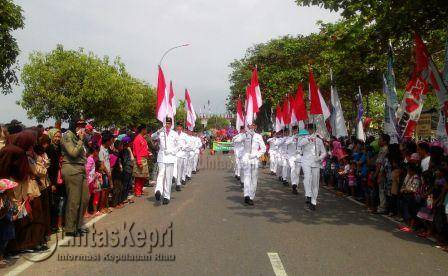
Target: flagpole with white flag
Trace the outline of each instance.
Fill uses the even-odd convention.
[[[358,140],[365,142],[366,138],[366,137],[363,126],[363,122],[362,118],[364,110],[363,111],[362,97],[361,88],[359,85],[358,90],[359,88],[358,99],[358,112],[357,121],[356,136]]]
[[[333,84],[333,78],[332,71],[330,68],[331,90],[331,104],[333,108],[333,113],[332,111],[331,117],[332,135],[336,137],[337,138],[344,137],[348,136],[345,119],[344,119],[342,107],[336,88]]]
[[[186,88],[185,91],[185,102],[187,109],[187,122],[186,120],[187,128],[191,131],[193,131],[195,126],[196,118],[196,114],[192,103],[191,100],[189,92]]]

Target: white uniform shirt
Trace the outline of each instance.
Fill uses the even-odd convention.
[[[258,161],[261,156],[266,152],[266,148],[265,144],[261,135],[255,132],[252,136],[250,133],[245,133],[244,142],[244,150],[243,161],[244,163],[253,164],[258,164]]]
[[[244,152],[244,142],[245,134],[243,133],[239,133],[232,138],[232,142],[234,147],[234,153],[236,158],[241,158]]]
[[[173,130],[170,130],[168,136],[165,131],[165,129],[164,129],[157,132],[152,135],[152,139],[156,139],[159,140],[159,149],[157,158],[157,162],[164,163],[175,163],[176,159],[178,138],[178,134]]]
[[[276,137],[272,137],[267,140],[267,142],[268,142],[270,146],[269,149],[269,153],[273,155],[275,155],[276,154],[278,150],[278,146],[276,142],[277,138]]]
[[[322,140],[314,134],[312,135],[302,136],[298,142],[298,146],[302,148],[302,163],[306,165],[313,167],[317,167],[322,168],[322,162],[325,158],[327,154],[325,147]]]
[[[186,133],[182,132],[179,135],[178,133],[177,149],[176,156],[179,158],[186,158],[187,156],[187,142],[188,136]]]

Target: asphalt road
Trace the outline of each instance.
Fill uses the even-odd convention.
[[[95,223],[96,232],[107,230],[112,240],[114,229],[122,230],[124,221],[128,224],[135,223],[134,231],[145,229],[148,233],[159,229],[159,244],[151,250],[149,244],[156,245],[154,235],[144,247],[131,247],[130,236],[124,246],[112,247],[111,242],[106,247],[58,247],[54,255],[48,260],[30,265],[21,258],[12,268],[14,273],[20,272],[24,275],[107,275],[275,275],[268,253],[277,253],[287,275],[376,275],[380,274],[401,275],[448,275],[448,255],[435,247],[432,242],[396,230],[396,225],[383,217],[369,214],[360,206],[323,189],[320,192],[317,212],[304,211],[303,188],[298,196],[293,194],[264,170],[260,170],[255,206],[243,206],[242,190],[232,175],[230,160],[231,155],[204,156],[201,170],[181,192],[173,192],[170,205],[162,206],[154,203],[153,188],[149,189],[150,197],[137,199],[136,203],[111,213]],[[90,261],[61,261],[63,257],[70,256],[96,256],[100,260]],[[110,261],[126,255],[152,257],[144,261]],[[160,244],[162,234],[172,222],[172,228],[168,228],[164,247]],[[281,267],[274,265],[279,276]],[[172,246],[167,246],[171,236]]]

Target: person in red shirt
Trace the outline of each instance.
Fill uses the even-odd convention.
[[[134,165],[133,174],[135,178],[134,189],[134,196],[138,197],[142,196],[143,187],[149,176],[148,164],[148,160],[151,154],[148,149],[148,145],[144,137],[147,133],[146,126],[144,125],[140,125],[137,130],[137,134],[133,142],[133,151],[135,163]]]

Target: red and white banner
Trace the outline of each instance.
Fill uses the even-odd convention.
[[[251,85],[250,85],[253,90],[255,97],[256,103],[258,110],[262,105],[262,97],[260,88],[258,80],[258,76],[257,69],[256,66],[253,71],[251,81]]]
[[[287,94],[283,102],[282,112],[283,118],[283,122],[285,126],[286,126],[290,125],[291,121],[291,117],[290,106],[289,97]]]
[[[282,110],[279,104],[276,109],[276,114],[275,127],[275,131],[277,132],[281,131],[284,127],[283,117]]]
[[[187,128],[191,131],[194,129],[196,120],[196,114],[190,98],[189,92],[186,88],[185,91],[185,97],[187,112],[187,119],[186,124]]]
[[[165,123],[165,118],[167,117],[168,113],[168,98],[166,88],[165,78],[162,70],[160,66],[158,68],[158,76],[157,95],[156,116],[156,117],[160,122]]]
[[[297,126],[298,124],[298,122],[296,114],[296,100],[294,96],[292,95],[289,96],[289,101],[291,122],[290,121],[291,126]]]
[[[244,117],[242,103],[240,98],[238,98],[237,102],[237,106],[236,123],[236,129],[238,132],[243,125],[244,127]]]
[[[171,118],[173,122],[173,127],[174,125],[174,118],[176,113],[176,109],[174,97],[174,91],[172,83],[172,81],[170,81],[169,93],[168,102],[168,112],[167,117],[169,117]]]
[[[296,95],[296,116],[298,121],[303,121],[308,120],[308,114],[306,108],[306,106],[304,100],[304,95],[303,88],[301,84],[299,84],[298,89]]]

